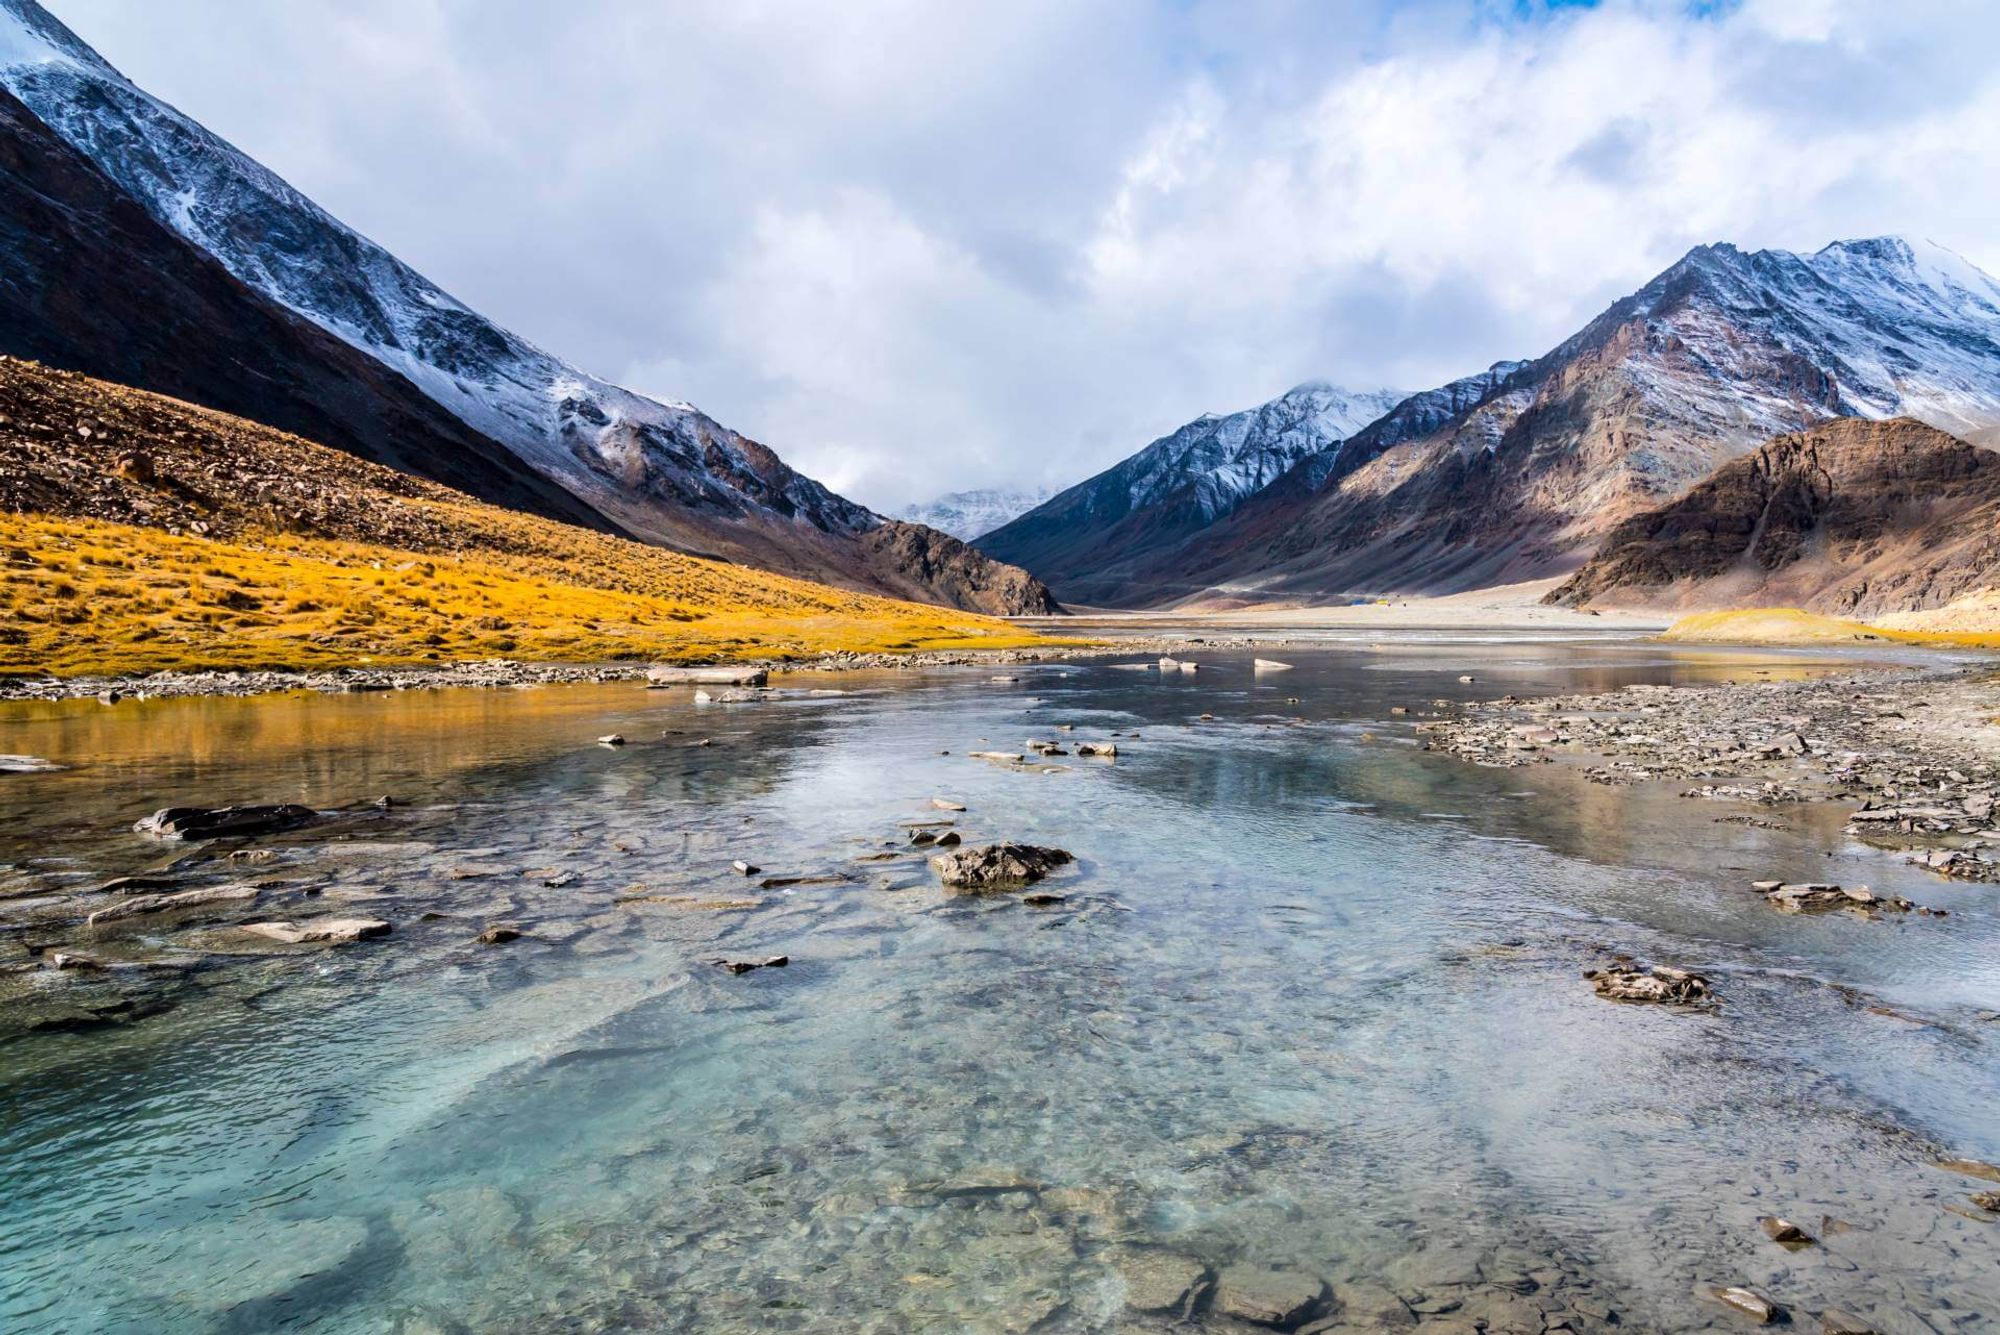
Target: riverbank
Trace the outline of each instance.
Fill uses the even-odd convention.
[[[1604,784],[1672,783],[1687,799],[1780,808],[1802,803],[1852,804],[1846,834],[1874,846],[1907,851],[1913,863],[1955,879],[2000,880],[2000,833],[1994,811],[2000,778],[2000,668],[1941,663],[1927,666],[1850,670],[1803,681],[1746,681],[1704,686],[1635,685],[1619,691],[1471,704],[1417,726],[1427,746],[1485,766],[1517,767],[1551,763],[1582,764],[1590,780]]]

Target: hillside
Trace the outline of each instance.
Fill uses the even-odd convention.
[[[622,532],[664,546],[846,587],[1006,614],[1059,611],[1035,579],[992,567],[979,551],[879,533],[888,521],[791,468],[773,451],[681,402],[650,399],[588,375],[480,316],[213,133],[131,83],[33,0],[0,0],[0,264],[0,349],[250,416],[505,504]],[[920,548],[929,564],[897,564]]]
[[[1121,576],[1132,600],[1156,605],[1188,600],[1321,601],[1352,593],[1438,593],[1564,575],[1581,565],[1611,528],[1672,498],[1770,437],[1838,417],[1887,418],[1904,414],[1956,433],[1984,432],[2000,421],[2000,284],[1941,248],[1891,237],[1835,243],[1811,255],[1701,246],[1537,361],[1508,365],[1408,401],[1346,441],[1322,476],[1282,478],[1157,560]]]
[[[1548,600],[1567,604],[1689,610],[1771,606],[1868,619],[1892,613],[1927,611],[2000,584],[2000,457],[1909,418],[1879,422],[1848,418],[1777,438],[1721,468],[1682,497],[1626,520],[1610,533],[1598,553]]]
[[[6,554],[0,621],[0,672],[139,672],[171,667],[311,667],[506,656],[552,661],[805,655],[836,650],[999,647],[1035,641],[1000,620],[842,591],[686,555],[486,504],[466,495],[242,419],[13,358],[0,359],[0,550]]]

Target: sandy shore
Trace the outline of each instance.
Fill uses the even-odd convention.
[[[1087,634],[1092,627],[1143,629],[1174,627],[1200,634],[1200,628],[1262,632],[1290,629],[1357,628],[1390,631],[1419,629],[1612,632],[1650,633],[1664,630],[1675,618],[1669,613],[1612,610],[1592,612],[1542,604],[1541,599],[1562,581],[1549,579],[1437,597],[1398,597],[1385,602],[1332,606],[1267,605],[1217,611],[1183,610],[1138,613],[1075,607],[1073,617],[1022,621],[1041,629],[1063,628]]]

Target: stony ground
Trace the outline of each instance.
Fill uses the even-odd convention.
[[[1615,692],[1448,707],[1446,716],[1419,724],[1427,745],[1484,765],[1522,766],[1565,759],[1586,763],[1589,778],[1608,785],[1673,780],[1687,798],[1775,805],[1814,801],[1853,803],[1848,833],[1878,846],[1902,848],[1941,874],[1980,880],[2000,879],[2000,832],[1993,819],[2000,769],[2000,671],[1953,667],[1846,672],[1808,680],[1738,682],[1711,686],[1634,686]]]

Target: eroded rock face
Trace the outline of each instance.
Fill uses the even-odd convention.
[[[1871,421],[1847,418],[1775,438],[1748,456],[1726,464],[1683,496],[1633,517],[1608,534],[1597,555],[1552,595],[1550,601],[1691,608],[1713,606],[1794,606],[1817,612],[1863,616],[1929,609],[1986,584],[2000,555],[2000,457],[1914,420]],[[1745,588],[1746,571],[1759,582]]]
[[[914,598],[997,615],[1055,615],[1063,610],[1045,585],[1025,569],[992,558],[977,548],[937,529],[890,519],[860,537],[860,548],[869,575],[878,586]]]
[[[1072,862],[1074,857],[1065,850],[1015,843],[1000,843],[967,848],[931,859],[932,864],[947,892],[980,893],[1012,889],[1042,880],[1051,872]]]

